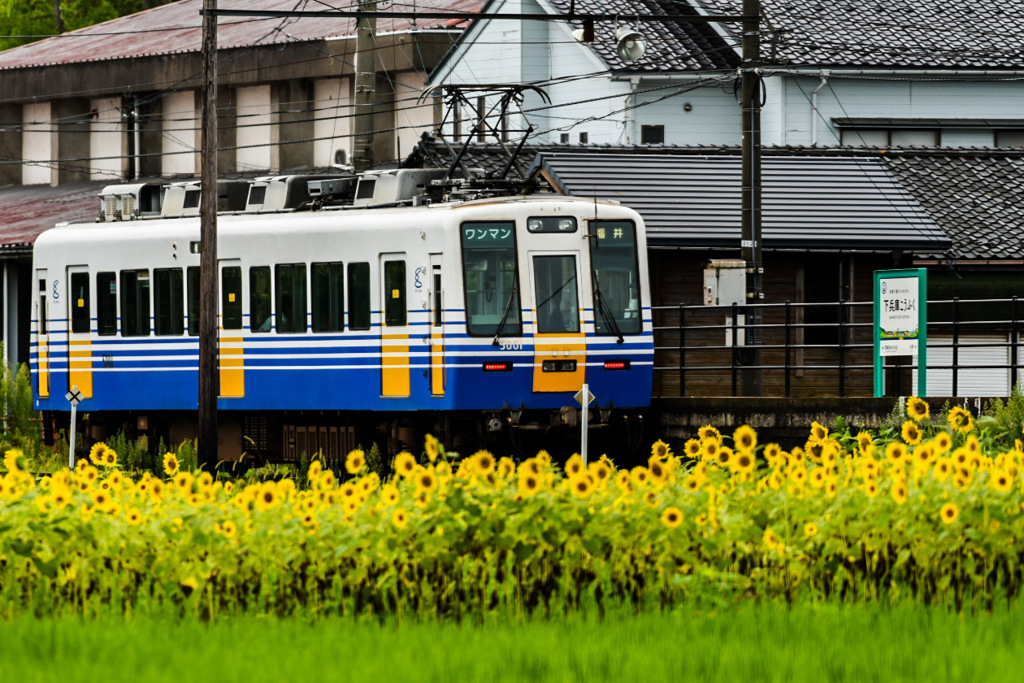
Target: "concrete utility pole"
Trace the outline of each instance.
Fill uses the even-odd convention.
[[[377,57],[375,48],[376,28],[376,16],[360,15],[357,25],[356,52],[355,104],[353,165],[356,171],[366,171],[374,166],[374,115],[376,64]],[[359,11],[375,13],[377,9],[377,0],[359,0]]]
[[[746,304],[751,305],[761,304],[763,299],[762,279],[763,275],[762,252],[761,195],[761,145],[760,112],[763,94],[760,70],[760,0],[743,0],[742,12],[745,18],[742,25],[742,74],[741,78],[742,98],[742,140],[741,255],[746,264]],[[760,310],[750,305],[746,310],[746,348],[741,351],[743,364],[747,366],[741,372],[742,393],[746,396],[762,396],[762,354],[759,330],[755,327],[761,322]]]
[[[218,202],[217,179],[217,25],[216,0],[204,0],[203,31],[203,61],[201,202],[200,269],[198,452],[199,462],[212,470],[218,462],[218,435],[217,402],[219,392],[217,322],[217,210]]]

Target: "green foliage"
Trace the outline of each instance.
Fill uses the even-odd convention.
[[[384,478],[390,471],[390,466],[386,459],[383,455],[377,443],[373,442],[370,449],[365,456],[366,465],[369,471],[376,473],[379,477]],[[358,447],[362,450],[362,444]]]
[[[0,0],[0,12],[4,19],[0,24],[0,50],[4,50],[57,34],[57,26],[53,0]],[[71,31],[165,4],[174,0],[60,0],[61,12],[66,31]]]
[[[977,424],[983,438],[991,442],[993,447],[1003,450],[1008,450],[1014,447],[1015,440],[1024,439],[1024,382],[1019,382],[1005,403],[1001,398],[997,398],[987,404],[978,419]]]

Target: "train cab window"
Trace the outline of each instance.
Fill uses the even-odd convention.
[[[615,221],[601,220],[591,224],[590,250],[594,304],[595,332],[599,335],[639,334],[642,328],[639,306],[640,296],[639,274],[635,224],[630,221]]]
[[[192,266],[187,268],[187,316],[188,334],[192,336],[199,336],[200,296],[200,267]]]
[[[183,274],[180,268],[172,269],[154,269],[153,274],[154,316],[155,334],[159,336],[175,336],[182,335],[184,331],[184,307]]]
[[[275,279],[276,329],[278,333],[305,333],[307,326],[306,273],[306,264],[280,264],[275,267]]]
[[[90,308],[89,275],[85,272],[77,272],[70,275],[71,294],[70,298],[71,314],[71,332],[76,333],[90,333]]]
[[[539,333],[555,334],[560,333],[578,333],[580,329],[578,287],[575,256],[534,256],[535,291],[537,299],[537,328]]]
[[[344,330],[344,264],[340,262],[331,263],[312,263],[312,328],[314,332],[339,332]]]
[[[398,327],[407,325],[406,290],[406,263],[403,259],[394,261],[385,261],[384,266],[385,288],[385,325]]]
[[[270,332],[273,322],[271,306],[271,275],[269,266],[250,267],[249,278],[249,317],[250,331],[259,333]]]
[[[242,299],[241,295],[242,287],[241,267],[236,266],[222,267],[221,273],[222,325],[223,329],[242,329]]]
[[[522,336],[521,309],[518,282],[515,225],[513,221],[496,221],[492,222],[466,222],[461,225],[461,236],[467,331],[472,336],[493,336],[497,334],[512,336]]]
[[[371,302],[370,269],[369,263],[350,263],[348,267],[348,324],[350,330],[369,330],[371,326]]]
[[[150,336],[150,279],[148,269],[142,270],[130,270],[120,271],[121,291],[121,333],[122,337],[137,336]]]
[[[109,336],[117,334],[117,293],[116,274],[112,272],[99,272],[96,277],[97,313],[97,331],[99,335]]]

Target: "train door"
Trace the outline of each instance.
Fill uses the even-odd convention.
[[[240,398],[245,396],[244,365],[243,294],[242,267],[239,259],[219,261],[221,305],[219,323],[219,345],[218,349],[220,398]]]
[[[408,397],[410,393],[410,354],[407,297],[407,266],[405,253],[380,254],[381,302],[381,343],[382,397]]]
[[[68,294],[66,303],[68,311],[68,390],[76,387],[83,398],[91,398],[93,394],[92,379],[91,320],[91,302],[89,272],[85,266],[70,266],[67,270]]]
[[[36,279],[38,286],[35,307],[37,358],[37,390],[39,398],[44,399],[49,397],[50,390],[49,335],[48,302],[47,296],[48,290],[47,270],[39,268],[36,272]]]
[[[443,396],[445,389],[445,383],[444,292],[442,284],[442,254],[430,254],[430,279],[429,286],[430,308],[430,362],[431,366],[430,375],[431,394],[435,396]]]
[[[534,305],[535,326],[533,392],[553,392],[578,391],[585,381],[586,343],[581,317],[581,280],[577,253],[539,252],[532,250],[529,254],[535,300]]]

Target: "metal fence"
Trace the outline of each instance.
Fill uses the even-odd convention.
[[[750,306],[683,305],[655,307],[655,396],[740,396],[744,378],[756,375],[762,396],[800,397],[841,396],[874,396],[873,302],[836,302],[793,303],[788,302]],[[1019,298],[1004,299],[966,299],[928,300],[927,361],[928,396],[1006,396],[1019,381],[1023,356]],[[915,394],[916,359],[908,358],[890,359],[885,371],[886,394],[895,395]],[[746,321],[756,308],[757,325]]]

